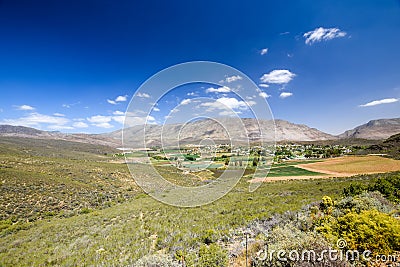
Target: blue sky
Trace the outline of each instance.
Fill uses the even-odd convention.
[[[124,114],[130,100],[142,83],[156,73],[175,64],[198,60],[218,62],[234,67],[252,79],[257,85],[264,84],[260,89],[271,108],[274,117],[308,125],[333,134],[337,134],[373,119],[400,117],[400,2],[392,0],[372,1],[136,1],[36,1],[2,0],[0,4],[0,123],[30,126],[45,130],[96,133],[107,132],[121,128]],[[173,92],[168,103],[160,102],[157,107],[162,111],[152,114],[153,122],[160,122],[172,108],[193,97],[208,97],[232,104],[237,111],[242,103],[232,101],[233,96],[219,88],[232,85],[226,83],[220,87],[204,84],[195,84]],[[221,76],[222,80],[231,76]],[[197,95],[187,95],[197,91]]]

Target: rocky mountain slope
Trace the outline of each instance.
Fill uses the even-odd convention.
[[[389,138],[391,136],[400,133],[400,118],[395,118],[391,119],[384,119],[372,120],[365,124],[359,126],[351,130],[349,130],[339,135],[339,138],[350,138],[371,139],[380,140]]]
[[[304,141],[327,140],[338,139],[336,137],[305,125],[296,124],[281,120],[275,120],[275,127],[273,121],[249,119],[223,118],[219,118],[215,120],[211,119],[200,120],[184,124],[171,124],[162,126],[158,125],[148,125],[145,130],[146,132],[146,146],[159,145],[163,144],[174,145],[185,143],[196,143],[206,139],[210,139],[217,143],[226,143],[232,140],[235,142],[259,141],[261,139],[265,141],[270,141],[274,139],[277,141]],[[124,131],[125,139],[130,141],[123,145],[131,147],[134,146],[142,147],[145,145],[139,143],[143,134],[143,126],[134,126]],[[122,137],[122,129],[106,135],[117,139]]]

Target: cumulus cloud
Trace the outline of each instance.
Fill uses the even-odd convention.
[[[73,124],[72,126],[76,128],[87,128],[89,127],[87,123],[80,121],[74,123]]]
[[[115,127],[111,124],[107,122],[102,122],[104,123],[96,123],[91,125],[101,128],[110,129],[108,128],[112,128]]]
[[[150,98],[150,95],[146,93],[142,93],[140,92],[136,94],[137,97],[144,98]]]
[[[365,104],[360,105],[360,107],[367,107],[379,105],[384,104],[394,103],[399,101],[399,99],[395,98],[388,98],[386,99],[376,100],[369,102]]]
[[[267,84],[262,83],[258,85],[260,86],[259,87],[267,88],[270,86]]]
[[[261,92],[260,91],[259,96],[264,98],[268,98],[271,96],[269,95],[265,92]]]
[[[158,112],[161,110],[157,107],[155,107],[154,106],[153,111]]]
[[[269,73],[263,75],[260,79],[263,83],[281,84],[285,84],[290,82],[296,75],[288,70],[282,69],[277,69],[279,70],[274,70]]]
[[[264,55],[268,53],[268,48],[265,48],[261,50],[260,53],[262,55]]]
[[[283,99],[284,99],[293,95],[293,93],[287,92],[282,92],[279,97]]]
[[[220,116],[236,116],[236,114],[240,114],[241,112],[239,111],[235,112],[231,110],[224,110],[218,113]]]
[[[115,127],[111,124],[110,123],[112,119],[112,117],[110,116],[96,115],[86,119],[94,126],[101,128],[112,128]]]
[[[256,102],[252,101],[247,101],[247,102],[240,100],[235,99],[237,98],[222,97],[213,102],[210,102],[202,103],[201,106],[210,108],[208,110],[208,111],[212,111],[216,109],[242,109],[246,109],[250,106],[252,106],[256,104]]]
[[[139,125],[143,125],[147,123],[148,124],[154,124],[156,120],[155,119],[153,116],[127,116],[127,117],[125,120],[125,124],[127,124],[129,126]]]
[[[231,92],[231,89],[229,87],[225,86],[217,88],[215,88],[211,87],[207,89],[206,88],[206,93],[227,93]]]
[[[57,125],[61,126],[65,125],[70,122],[70,120],[66,118],[63,117],[51,116],[34,112],[35,113],[31,113],[28,115],[20,118],[12,119],[6,119],[1,123],[13,125],[17,125],[31,127],[40,127],[42,123],[43,124]]]
[[[191,99],[185,99],[181,101],[180,104],[181,105],[186,105],[191,103],[192,102]]]
[[[94,116],[90,116],[92,117],[87,118],[88,121],[92,123],[104,123],[109,122],[111,121],[111,117],[110,116],[96,115]]]
[[[115,115],[125,115],[125,113],[121,111],[117,111],[119,110],[115,111],[112,113]]]
[[[118,116],[113,116],[112,119],[117,122],[121,124],[124,124],[125,119],[125,115],[122,115]]]
[[[115,105],[119,103],[117,102],[123,102],[127,101],[127,95],[120,95],[122,96],[118,96],[113,100],[107,99],[107,102],[110,104]]]
[[[238,75],[234,76],[236,75],[232,76],[226,77],[225,82],[229,83],[233,82],[244,79],[240,76]]]
[[[35,110],[35,108],[29,105],[23,105],[19,106],[16,106],[17,111],[18,110],[29,111]]]
[[[302,36],[306,39],[305,42],[306,44],[311,45],[316,42],[318,42],[330,40],[336,38],[340,38],[346,36],[347,32],[342,31],[338,28],[327,28],[319,27],[312,31],[307,32]]]
[[[123,102],[127,101],[127,96],[126,95],[124,96],[119,96],[114,100],[117,102]]]

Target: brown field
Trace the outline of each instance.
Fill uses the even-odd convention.
[[[388,158],[377,156],[343,156],[345,157],[334,158],[328,159],[324,161],[307,164],[303,164],[297,165],[297,167],[316,172],[325,173],[331,176],[352,176],[358,174],[365,174],[380,173],[396,171],[400,171],[400,161]]]
[[[396,160],[373,155],[367,156],[345,156],[337,158],[333,158],[318,162],[294,165],[294,167],[304,169],[309,171],[321,173],[323,175],[312,175],[290,176],[269,177],[252,179],[248,182],[268,182],[292,180],[315,179],[323,179],[337,177],[348,177],[360,174],[367,174],[391,172],[396,171],[400,171],[400,160]]]

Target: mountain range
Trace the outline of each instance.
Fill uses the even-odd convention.
[[[146,134],[146,146],[165,144],[173,146],[184,143],[197,143],[207,139],[212,140],[217,143],[226,143],[227,140],[233,139],[239,142],[246,141],[248,136],[251,141],[265,140],[268,141],[272,140],[275,134],[275,141],[313,141],[347,139],[359,139],[382,140],[400,132],[400,118],[372,120],[367,123],[354,128],[336,136],[325,133],[317,129],[305,125],[292,123],[284,120],[277,120],[273,121],[249,119],[221,118],[217,119],[205,119],[193,121],[185,124],[147,125],[145,129],[142,124],[125,129],[124,134],[125,139],[130,141],[123,146],[136,147],[143,147],[141,140],[145,130]],[[7,136],[26,137],[30,138],[63,140],[94,144],[107,145],[113,147],[121,147],[122,130],[101,134],[70,134],[53,131],[44,131],[28,127],[20,126],[0,125],[0,136]],[[275,123],[275,133],[274,130],[273,123]]]

